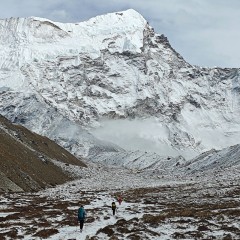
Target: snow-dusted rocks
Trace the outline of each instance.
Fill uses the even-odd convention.
[[[1,223],[0,236],[4,239],[19,239],[30,240],[43,238],[52,240],[87,239],[105,240],[116,239],[122,240],[129,239],[219,239],[238,239],[240,226],[239,215],[239,177],[233,174],[217,176],[207,175],[185,179],[180,177],[164,178],[157,178],[154,174],[144,173],[134,173],[128,170],[115,167],[106,167],[91,163],[89,167],[82,169],[74,168],[76,175],[78,171],[82,179],[68,183],[33,194],[12,194],[0,195],[0,215]],[[83,204],[87,214],[82,234],[79,231],[79,226],[76,220],[78,207]],[[112,217],[111,202],[116,200],[120,194],[123,198],[122,205],[117,204],[117,210],[116,215]]]

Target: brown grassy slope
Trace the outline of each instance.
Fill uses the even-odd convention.
[[[78,159],[57,144],[47,138],[31,132],[24,127],[11,124],[8,120],[1,116],[0,117],[0,125],[3,126],[0,130],[0,171],[9,179],[25,191],[36,190],[49,186],[63,183],[72,179],[72,178],[65,173],[58,167],[49,161],[51,158],[65,163],[85,167],[86,165]],[[3,181],[0,181],[0,190],[4,191],[8,190],[5,183],[3,187]],[[14,190],[10,188],[9,190]]]

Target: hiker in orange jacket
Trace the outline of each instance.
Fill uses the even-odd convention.
[[[118,200],[119,205],[121,205],[121,204],[123,200],[121,196],[119,196],[117,200]]]

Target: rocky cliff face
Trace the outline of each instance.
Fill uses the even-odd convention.
[[[240,78],[239,69],[204,68],[190,65],[173,49],[165,36],[155,33],[144,18],[134,10],[129,10],[124,12],[114,13],[96,17],[85,22],[72,24],[62,24],[39,18],[15,19],[0,20],[0,85],[1,95],[0,112],[8,118],[15,122],[20,123],[37,132],[50,137],[74,153],[85,156],[104,152],[119,151],[119,147],[98,141],[90,134],[86,130],[99,128],[102,124],[102,120],[119,120],[119,127],[123,120],[139,121],[146,126],[149,119],[155,119],[154,132],[145,131],[140,134],[139,138],[152,141],[156,149],[166,146],[169,151],[166,155],[177,155],[181,154],[189,158],[211,148],[221,148],[238,143],[238,139],[240,128],[239,109]],[[104,134],[95,134],[104,140]],[[108,124],[104,130],[108,131]]]

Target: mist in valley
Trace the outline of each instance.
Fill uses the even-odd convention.
[[[111,142],[118,145],[126,150],[135,151],[137,150],[150,152],[154,152],[162,156],[174,156],[183,155],[186,157],[197,155],[197,153],[190,150],[187,152],[184,150],[181,151],[172,147],[169,138],[169,129],[156,118],[150,118],[146,119],[142,119],[126,120],[128,119],[120,120],[102,120],[100,123],[100,128],[92,129],[91,132],[94,136],[101,140]]]

